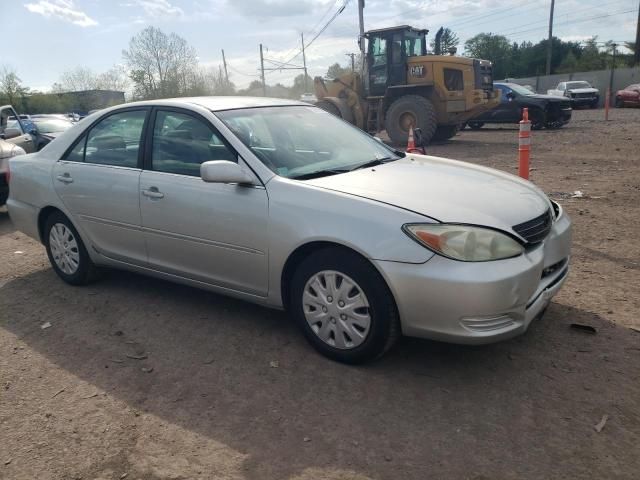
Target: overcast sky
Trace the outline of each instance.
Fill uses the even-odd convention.
[[[265,57],[283,61],[299,52],[301,32],[309,42],[345,0],[0,0],[0,13],[4,43],[0,63],[15,69],[25,85],[46,91],[62,72],[80,65],[101,72],[122,61],[121,51],[126,48],[131,37],[148,25],[158,26],[166,32],[176,32],[196,48],[200,61],[208,66],[221,64],[221,48],[225,49],[232,81],[241,89],[258,76],[259,62],[258,43],[265,44]],[[448,26],[459,35],[461,42],[480,32],[501,33],[515,41],[537,41],[546,36],[550,0],[429,0],[366,0],[365,29],[404,24],[430,29],[434,33],[441,25]],[[563,39],[582,40],[596,34],[602,40],[634,40],[638,0],[556,0],[555,34]],[[311,76],[324,74],[328,66],[334,62],[347,63],[346,53],[357,51],[357,0],[350,0],[342,13],[307,50],[308,69]],[[268,73],[267,82],[290,84],[299,71]],[[301,56],[292,61],[301,64]]]

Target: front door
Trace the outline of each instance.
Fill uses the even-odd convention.
[[[32,153],[36,150],[34,138],[29,132],[26,132],[17,114],[10,106],[1,110],[0,113],[0,133],[5,140],[24,149],[26,153]]]
[[[380,35],[369,37],[369,53],[368,57],[369,63],[369,96],[383,96],[386,91],[389,79],[387,48],[387,39]]]
[[[102,255],[115,260],[141,265],[146,264],[146,251],[141,225],[139,202],[139,184],[141,169],[140,146],[148,109],[136,109],[112,114],[102,119],[87,132],[64,157],[55,164],[53,171],[53,182],[55,189],[74,221],[89,237],[86,241]]]
[[[389,78],[388,85],[392,86],[395,85],[407,85],[407,69],[406,54],[403,41],[404,33],[394,33],[392,37],[391,46],[389,53]]]
[[[205,183],[200,177],[200,163],[211,160],[223,160],[238,161],[238,156],[206,119],[188,111],[173,109],[157,109],[155,116],[150,154],[141,177],[139,197],[150,265],[160,271],[229,289],[263,296],[267,294],[268,280],[267,236],[268,202],[266,190],[262,187],[215,183]]]

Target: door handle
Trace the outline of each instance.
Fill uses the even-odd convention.
[[[154,199],[159,199],[164,197],[164,194],[158,191],[157,187],[150,187],[149,189],[143,190],[142,189],[142,194],[147,197]]]
[[[57,180],[66,184],[72,183],[74,181],[68,173],[65,173],[61,175],[56,176]]]

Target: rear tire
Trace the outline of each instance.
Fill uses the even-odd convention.
[[[97,269],[91,260],[80,236],[70,220],[60,212],[53,212],[46,220],[43,235],[44,243],[48,257],[53,269],[60,278],[71,285],[84,285],[89,283],[97,277]]]
[[[529,115],[531,123],[531,130],[539,130],[543,129],[546,124],[546,116],[544,111],[538,109],[530,110],[530,115]]]
[[[478,130],[482,128],[485,125],[484,122],[468,122],[467,125],[473,130]]]
[[[385,127],[392,143],[398,146],[406,146],[408,139],[409,125],[413,125],[413,128],[420,128],[422,132],[422,136],[425,144],[428,144],[436,132],[437,124],[437,118],[435,109],[431,101],[424,97],[417,95],[406,95],[395,100],[388,109],[385,116]]]
[[[392,294],[378,271],[366,259],[341,248],[326,248],[313,253],[300,264],[293,276],[290,289],[290,311],[307,339],[316,350],[328,358],[344,363],[355,364],[372,360],[382,355],[392,346],[400,335],[400,324],[398,312]]]

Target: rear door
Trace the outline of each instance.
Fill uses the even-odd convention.
[[[212,160],[239,161],[237,154],[207,119],[189,110],[159,108],[154,111],[154,122],[150,125],[145,168],[141,176],[139,199],[150,265],[159,271],[234,290],[262,296],[266,296],[268,284],[267,241],[268,199],[265,187],[205,182],[200,178],[200,163]]]
[[[115,260],[138,265],[146,265],[146,251],[141,225],[139,198],[139,185],[142,161],[142,139],[149,108],[132,108],[111,113],[94,124],[56,164],[53,173],[53,181],[56,191],[75,221],[88,236],[92,246],[105,256]]]

